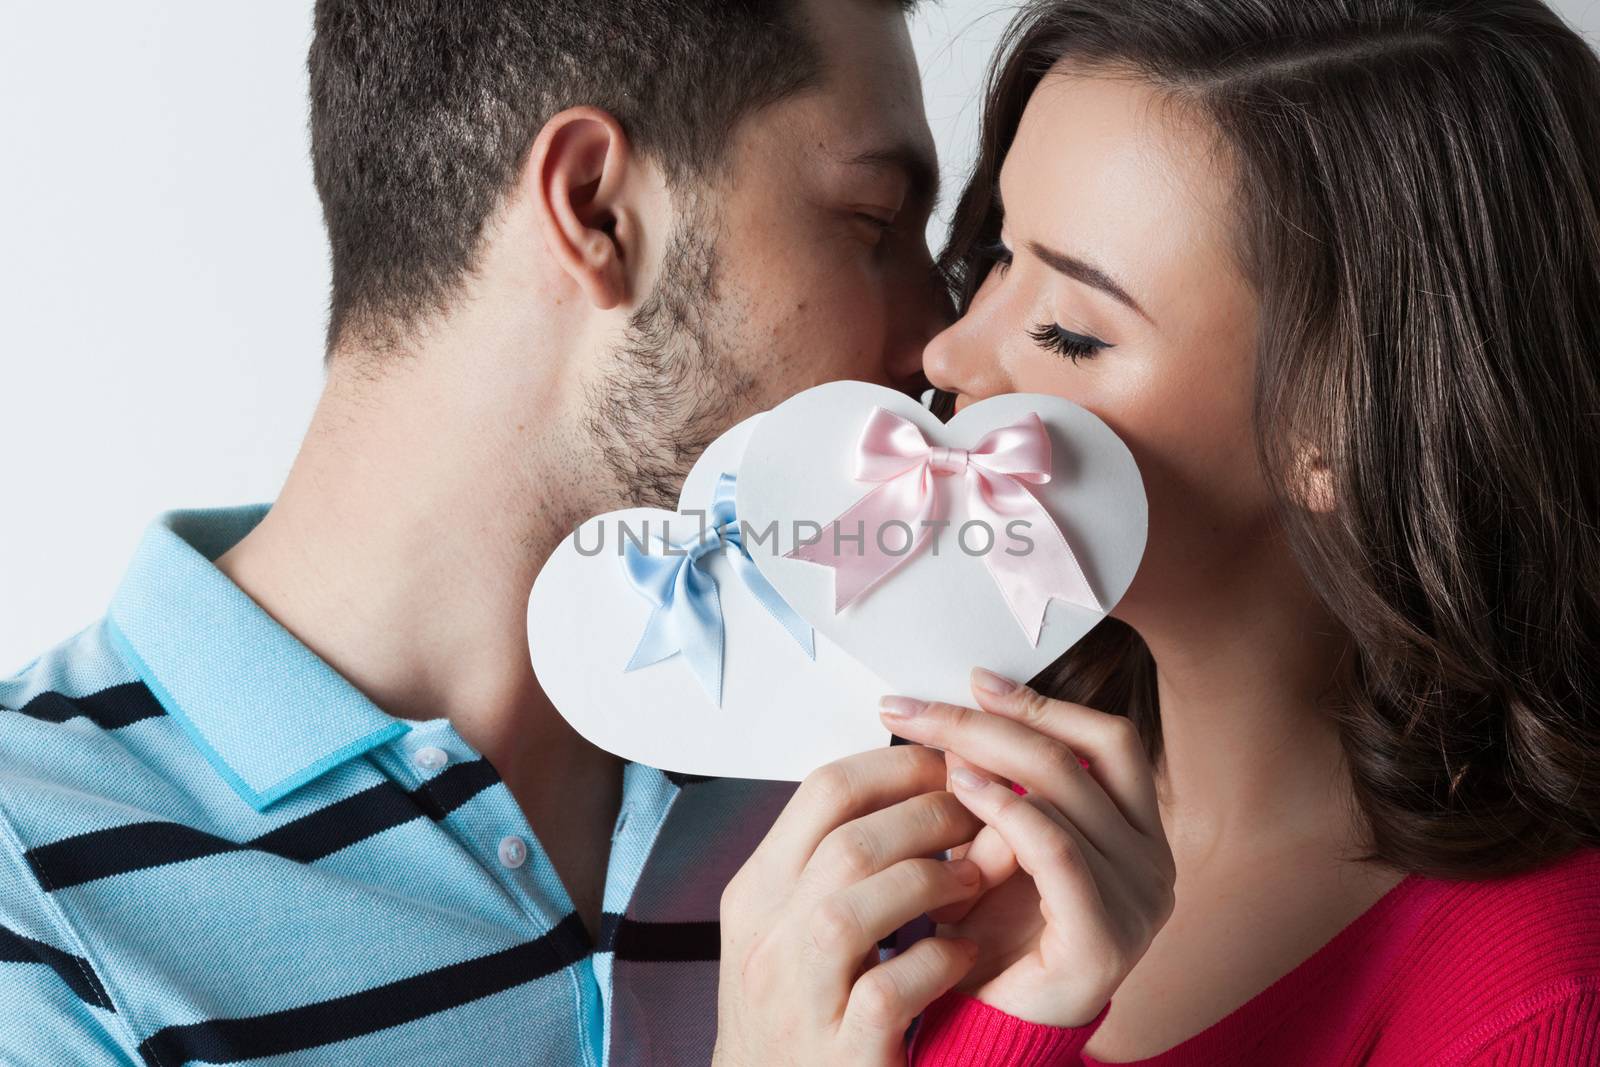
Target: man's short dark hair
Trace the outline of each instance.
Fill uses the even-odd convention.
[[[527,150],[548,118],[569,106],[593,105],[616,116],[636,149],[656,160],[674,186],[717,165],[739,119],[808,86],[821,76],[821,60],[795,0],[317,0],[309,62],[312,159],[331,249],[332,279],[328,350],[350,332],[367,343],[382,343],[444,305],[472,263],[486,222],[520,170]]]

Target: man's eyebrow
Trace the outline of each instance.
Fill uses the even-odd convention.
[[[1103,291],[1139,314],[1153,325],[1154,321],[1149,315],[1119,283],[1103,270],[1083,260],[1032,241],[1027,246],[1030,252],[1055,271]]]
[[[846,160],[846,164],[885,169],[897,169],[908,178],[910,197],[916,201],[931,208],[937,201],[939,186],[939,174],[935,160],[927,151],[912,144],[908,143],[866,151]]]

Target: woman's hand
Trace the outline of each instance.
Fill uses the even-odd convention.
[[[975,671],[972,690],[982,710],[887,697],[883,719],[900,736],[945,750],[951,758],[949,777],[958,798],[987,825],[964,855],[983,868],[986,892],[971,904],[933,912],[941,934],[973,938],[982,955],[959,986],[984,1002],[1025,1020],[1057,1026],[1079,1026],[1094,1020],[1172,913],[1175,870],[1161,821],[1151,768],[1132,724],[1124,718],[1049,698],[987,672]],[[1012,781],[1028,790],[1024,797],[1007,787]]]
[[[976,895],[981,873],[972,861],[929,858],[975,836],[983,824],[945,788],[946,766],[941,754],[919,745],[903,745],[853,755],[817,770],[803,782],[759,847],[728,885],[721,899],[721,955],[717,1042],[712,1062],[719,1067],[766,1067],[770,1065],[905,1065],[904,1032],[916,1015],[967,972],[978,953],[971,940],[929,936],[887,961],[879,963],[877,941],[925,913]]]

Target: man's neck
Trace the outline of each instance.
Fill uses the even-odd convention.
[[[352,381],[335,369],[283,490],[259,526],[216,562],[220,569],[286,628],[389,714],[411,719],[445,718],[511,782],[537,754],[576,756],[580,740],[554,711],[533,676],[526,641],[526,603],[536,572],[583,508],[562,476],[541,476],[540,459],[550,453],[553,413],[493,406],[481,397],[470,362],[480,352],[406,360],[373,379]]]

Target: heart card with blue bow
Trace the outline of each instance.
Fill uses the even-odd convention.
[[[686,479],[677,513],[647,508],[625,509],[590,519],[561,542],[536,579],[529,603],[528,632],[534,670],[548,698],[581,735],[605,750],[665,770],[708,776],[796,780],[835,758],[887,744],[891,739],[874,710],[887,685],[788,607],[754,562],[755,557],[772,549],[771,538],[739,521],[736,506],[740,459],[760,414],[729,430],[706,450]]]

